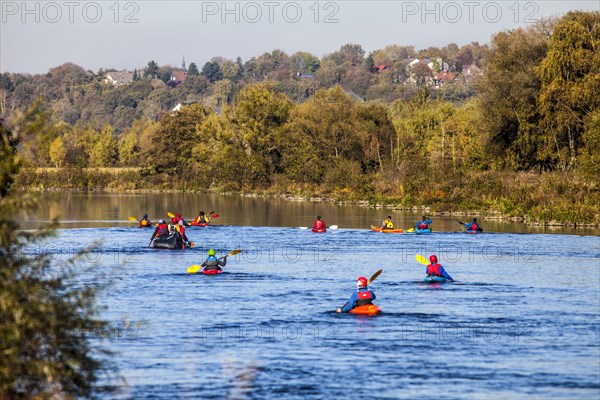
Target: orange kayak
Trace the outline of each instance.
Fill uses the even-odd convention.
[[[351,314],[364,315],[375,315],[381,312],[381,310],[377,305],[373,304],[370,304],[366,305],[358,306],[349,311]]]
[[[387,233],[403,233],[403,229],[385,229],[371,225],[371,228],[373,231]]]

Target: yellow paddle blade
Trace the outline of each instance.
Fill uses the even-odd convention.
[[[166,214],[171,218],[175,218],[175,215],[173,213],[169,212]]]
[[[384,270],[380,269],[374,273],[368,281],[367,284],[370,285],[383,271]]]
[[[407,230],[407,233],[411,233],[414,232],[414,228],[411,228]]]
[[[139,220],[134,217],[130,217],[132,216],[128,217],[129,220],[133,222],[139,222],[137,221]]]
[[[427,265],[429,264],[425,258],[419,254],[416,254],[415,257],[416,260],[422,264]]]
[[[225,257],[228,257],[239,253],[242,252],[242,249],[238,249],[234,250],[227,254]]]
[[[195,274],[200,271],[202,267],[199,265],[192,265],[187,269],[187,273],[190,274]]]

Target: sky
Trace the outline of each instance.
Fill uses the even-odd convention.
[[[360,44],[367,53],[392,44],[415,46],[417,50],[433,46],[442,47],[452,42],[460,46],[471,42],[488,43],[494,33],[532,24],[542,18],[562,15],[571,10],[600,10],[600,0],[568,1],[469,0],[461,1],[341,0],[329,1],[325,0],[189,1],[145,0],[130,1],[104,0],[89,1],[69,0],[44,1],[0,0],[0,72],[43,73],[54,67],[70,61],[94,72],[101,68],[140,69],[153,59],[160,65],[181,66],[183,56],[187,65],[194,61],[200,68],[213,57],[219,56],[234,60],[238,55],[244,61],[279,48],[290,55],[298,51],[306,51],[320,57],[337,50],[346,43]]]

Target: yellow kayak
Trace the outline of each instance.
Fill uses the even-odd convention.
[[[371,225],[371,229],[376,232],[391,233],[403,233],[403,229],[385,229]]]

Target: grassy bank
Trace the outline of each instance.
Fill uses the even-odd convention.
[[[538,174],[522,172],[472,172],[447,179],[433,179],[416,182],[404,180],[400,177],[387,178],[379,175],[368,177],[352,187],[341,185],[316,185],[291,182],[281,177],[275,177],[271,186],[259,188],[245,188],[233,191],[228,188],[214,187],[208,188],[193,178],[173,178],[168,175],[155,174],[148,170],[140,168],[43,168],[23,170],[17,179],[17,184],[24,188],[36,190],[95,190],[118,191],[211,191],[252,194],[262,196],[286,196],[298,199],[328,201],[396,209],[419,210],[424,208],[433,215],[447,215],[453,213],[482,215],[489,219],[501,219],[522,220],[530,224],[585,226],[600,226],[600,186],[596,181],[569,173],[552,173]]]

